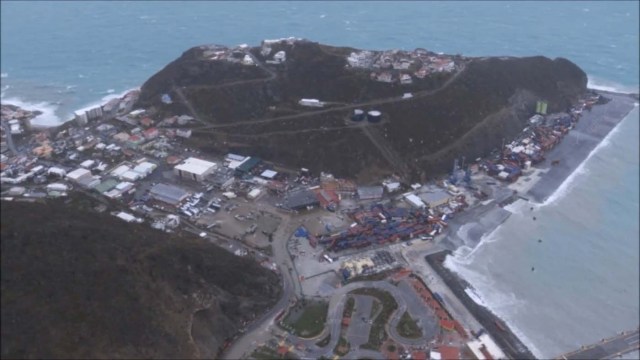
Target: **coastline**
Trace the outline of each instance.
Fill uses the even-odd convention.
[[[535,359],[535,356],[511,329],[511,328],[495,315],[486,307],[478,304],[469,296],[465,290],[467,288],[472,288],[472,286],[456,274],[445,267],[443,262],[447,255],[452,255],[448,249],[444,251],[425,256],[427,262],[442,279],[450,289],[469,311],[473,316],[483,327],[486,331],[510,358],[515,359]],[[496,326],[496,321],[500,322],[505,330],[501,330]]]
[[[521,199],[537,206],[548,205],[563,195],[575,176],[580,176],[579,170],[581,166],[629,114],[636,106],[638,102],[635,95],[596,90],[600,94],[610,99],[608,103],[594,106],[591,111],[584,111],[580,120],[556,147],[547,153],[544,161],[528,172],[518,181],[505,187],[508,191],[492,196],[495,200],[488,204],[470,210],[452,220],[448,236],[443,241],[447,250],[426,256],[425,260],[439,274],[446,284],[502,348],[513,358],[536,358],[533,354],[511,329],[509,325],[492,312],[489,307],[478,304],[465,292],[465,288],[474,288],[458,274],[445,267],[443,259],[464,247],[470,254],[503,223],[510,217],[511,212],[497,204]],[[463,238],[458,234],[463,225],[467,227]],[[504,325],[505,331],[501,330],[495,325],[496,320]],[[559,164],[551,166],[552,160],[560,160]],[[513,194],[514,189],[518,194]]]
[[[563,184],[589,156],[592,152],[628,114],[632,111],[637,100],[632,95],[602,91],[596,91],[604,96],[611,99],[610,103],[594,106],[591,111],[584,111],[576,126],[564,138],[560,144],[546,154],[546,159],[536,167],[545,172],[526,194],[532,200],[539,204],[545,205]],[[559,164],[551,166],[552,160],[560,160]]]

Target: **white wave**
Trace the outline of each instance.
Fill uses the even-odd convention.
[[[31,124],[35,126],[42,126],[46,127],[57,126],[64,122],[55,113],[58,107],[58,106],[49,102],[29,103],[17,98],[8,98],[2,100],[3,104],[9,104],[14,105],[26,110],[33,111],[39,110],[42,114],[37,116],[31,120]]]
[[[112,94],[116,91],[113,89],[109,89],[104,93],[108,94]]]
[[[568,194],[574,183],[578,175],[584,175],[588,174],[588,170],[586,167],[587,162],[601,149],[610,144],[613,135],[620,131],[620,123],[618,123],[615,128],[610,131],[607,135],[588,155],[580,164],[563,182],[540,206],[546,206],[554,203]]]
[[[320,18],[325,18],[326,16],[326,14],[322,14],[321,13]]]
[[[109,101],[113,99],[117,99],[122,98],[129,92],[135,90],[140,90],[138,89],[140,88],[136,87],[124,91],[120,93],[116,94],[110,94],[105,96],[100,99],[102,100],[95,101],[84,106],[79,109],[78,109],[74,112],[79,112],[81,113],[95,108],[104,105]]]
[[[612,92],[627,94],[631,94],[640,92],[638,85],[634,86],[623,85],[615,82],[606,80],[593,76],[588,76],[588,82],[587,87],[591,89]]]
[[[8,77],[8,73],[0,73],[0,77],[2,78],[6,78]]]
[[[517,214],[519,215],[523,214],[524,211],[528,204],[525,200],[521,199],[517,199],[517,200],[503,207],[503,208],[513,214]]]
[[[494,280],[476,271],[469,269],[465,263],[461,262],[454,256],[447,256],[444,263],[445,267],[467,281],[472,286],[464,290],[470,298],[479,305],[484,307],[507,324],[512,331],[535,356],[537,358],[544,358],[543,354],[523,332],[513,323],[513,314],[517,313],[519,309],[526,309],[527,305],[526,301],[519,299],[514,293],[500,291]]]
[[[469,287],[465,288],[465,291],[470,298],[479,305],[484,307],[488,307],[487,306],[486,304],[480,295],[476,293],[474,289],[472,288],[467,288]]]

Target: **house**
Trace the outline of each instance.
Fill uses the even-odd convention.
[[[113,139],[120,142],[125,142],[129,140],[130,136],[128,133],[124,132],[121,132],[113,136]]]
[[[412,83],[412,79],[410,75],[406,74],[402,74],[400,78],[400,79],[401,84],[407,85]]]
[[[184,179],[189,179],[200,182],[204,180],[206,176],[210,175],[217,167],[216,163],[211,162],[204,160],[191,157],[192,158],[187,158],[184,162],[174,167],[174,172],[179,176]]]
[[[159,132],[157,128],[153,127],[143,131],[143,136],[148,140],[154,139],[155,138],[159,136]]]
[[[390,83],[393,82],[393,77],[391,73],[387,72],[383,72],[377,76],[377,81]]]
[[[190,138],[192,131],[191,129],[177,129],[174,135],[185,138]]]
[[[139,122],[139,124],[143,126],[148,128],[152,126],[154,123],[154,122],[151,118],[147,117],[143,117]]]
[[[282,63],[286,61],[286,52],[284,51],[278,51],[274,56],[273,58],[276,63]]]
[[[260,174],[261,177],[269,180],[273,180],[276,176],[278,174],[276,171],[270,170],[266,170]]]

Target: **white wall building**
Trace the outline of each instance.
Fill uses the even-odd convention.
[[[216,168],[216,164],[205,160],[194,158],[188,158],[182,163],[174,167],[174,172],[179,176],[184,179],[188,179],[196,181],[203,181],[205,177],[212,173]]]

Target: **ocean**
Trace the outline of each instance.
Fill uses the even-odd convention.
[[[590,86],[614,91],[639,92],[639,2],[210,2],[1,2],[0,62],[2,102],[45,111],[33,123],[51,125],[70,119],[74,110],[100,103],[140,85],[187,49],[200,44],[257,45],[263,39],[293,36],[329,44],[368,49],[411,49],[421,47],[439,52],[479,56],[531,56],[565,57],[576,63],[588,74]],[[476,288],[486,306],[508,322],[539,357],[553,356],[629,328],[636,328],[639,315],[638,264],[639,228],[638,112],[636,108],[548,202],[536,209],[540,221],[532,222],[524,209],[512,208],[515,214],[495,232],[486,238],[472,256],[461,251],[447,264],[462,275]]]

